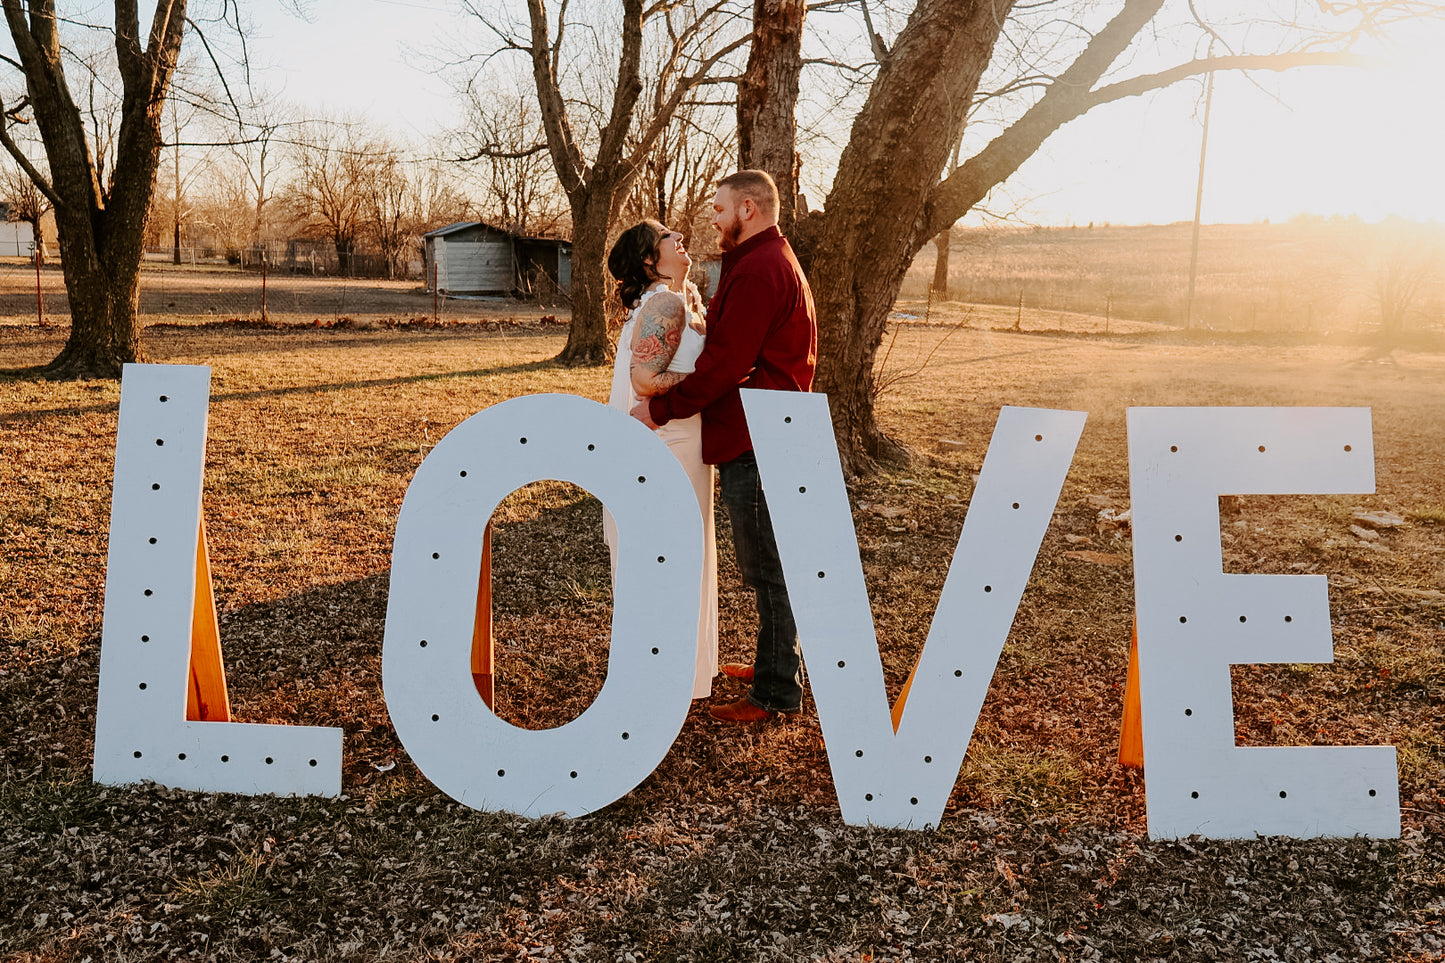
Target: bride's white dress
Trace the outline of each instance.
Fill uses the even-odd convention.
[[[684,419],[670,421],[656,432],[683,466],[694,488],[703,520],[704,542],[697,652],[693,698],[709,697],[718,665],[717,581],[713,501],[713,468],[703,462],[701,452],[702,423],[700,414]],[[661,282],[643,293],[619,335],[609,405],[629,413],[637,402],[630,378],[631,346],[638,310],[650,297],[668,289]],[[705,336],[687,324],[682,330],[680,342],[667,371],[690,374],[705,343]],[[605,520],[606,535],[615,569],[616,557],[615,530],[609,515]]]

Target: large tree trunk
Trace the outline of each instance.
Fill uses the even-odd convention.
[[[753,37],[748,63],[738,87],[737,114],[741,168],[766,170],[776,182],[780,195],[779,228],[785,236],[792,233],[796,215],[798,161],[795,117],[802,63],[801,44],[807,0],[754,0]]]
[[[932,291],[939,297],[946,298],[948,289],[948,281],[950,269],[950,249],[953,229],[949,228],[939,233],[934,240],[936,252],[935,268],[932,286]]]
[[[43,371],[52,377],[118,377],[124,363],[142,360],[138,311],[139,278],[145,223],[154,192],[161,144],[161,115],[178,56],[186,20],[186,0],[157,4],[148,34],[142,35],[134,3],[115,0],[115,54],[123,91],[113,171],[103,185],[81,118],[65,78],[54,0],[3,0],[4,15],[25,74],[27,90],[50,166],[48,179],[26,161],[7,133],[0,140],[55,206],[60,253],[72,312],[72,327],[64,349]]]
[[[828,393],[840,449],[850,472],[865,468],[871,459],[898,461],[906,453],[879,430],[874,413],[874,364],[888,318],[911,259],[926,242],[924,208],[949,158],[951,148],[1008,12],[1008,5],[992,1],[922,0],[885,60],[843,153],[812,252],[812,284],[820,325],[819,369],[815,389]]]
[[[574,235],[572,254],[570,299],[572,308],[568,340],[557,360],[568,365],[603,365],[613,357],[608,339],[604,305],[608,287],[605,266],[607,234],[613,215],[610,199],[613,193],[609,185],[598,185],[574,210]]]

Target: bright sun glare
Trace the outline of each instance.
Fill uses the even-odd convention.
[[[1350,216],[1376,221],[1391,215],[1445,223],[1445,189],[1440,172],[1440,158],[1445,155],[1445,126],[1437,122],[1436,105],[1445,99],[1445,74],[1439,68],[1439,51],[1445,48],[1445,24],[1416,29],[1388,50],[1374,50],[1379,65],[1368,68],[1307,68],[1281,74],[1221,74],[1216,77],[1206,165],[1203,221],[1212,222],[1279,221],[1303,213]],[[1061,131],[1039,156],[1023,168],[1011,193],[1029,215],[1050,223],[1187,221],[1193,214],[1204,100],[1202,84],[1184,84],[1152,95],[1104,107]]]

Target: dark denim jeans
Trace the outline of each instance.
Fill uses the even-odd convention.
[[[801,655],[793,616],[768,509],[760,483],[756,459],[751,451],[718,466],[722,498],[727,506],[738,564],[745,583],[755,591],[760,628],[754,667],[754,682],[747,699],[761,708],[782,712],[796,712],[801,708],[802,692]]]

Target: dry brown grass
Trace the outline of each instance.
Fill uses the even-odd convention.
[[[1442,610],[1445,485],[1445,355],[1421,351],[1374,355],[1360,346],[1191,342],[1139,333],[1099,338],[967,328],[953,333],[918,376],[898,382],[882,401],[884,423],[924,456],[917,468],[868,478],[850,492],[891,696],[921,647],[999,404],[1087,409],[1090,418],[941,828],[918,834],[842,826],[815,714],[753,729],[718,726],[696,705],[668,759],[633,793],[597,815],[571,821],[476,813],[442,798],[405,758],[380,699],[380,652],[391,534],[405,485],[430,446],[467,415],[516,394],[555,390],[602,398],[608,373],[550,365],[562,339],[551,327],[255,330],[203,327],[151,329],[147,344],[155,360],[213,366],[205,509],[232,697],[238,720],[344,727],[343,798],[257,799],[88,783],[118,385],[0,380],[0,641],[0,957],[37,961],[125,960],[183,956],[222,959],[897,959],[1438,959],[1445,895]],[[1333,666],[1240,667],[1234,675],[1239,737],[1244,743],[1390,743],[1400,746],[1404,841],[1147,842],[1142,779],[1114,763],[1133,598],[1126,541],[1095,528],[1100,507],[1128,505],[1124,410],[1132,404],[1372,405],[1379,491],[1360,497],[1248,498],[1222,521],[1227,565],[1244,571],[1324,573],[1330,577],[1338,659]],[[502,714],[524,725],[556,725],[581,711],[604,676],[609,583],[595,500],[565,486],[537,485],[511,496],[498,515],[496,576]],[[723,658],[747,658],[752,624],[721,521]],[[55,330],[0,327],[0,368],[39,363],[59,349]],[[1348,535],[1352,507],[1389,508],[1413,520],[1376,551]],[[926,356],[945,328],[910,326],[900,332],[895,361]],[[720,680],[715,701],[741,692]]]

